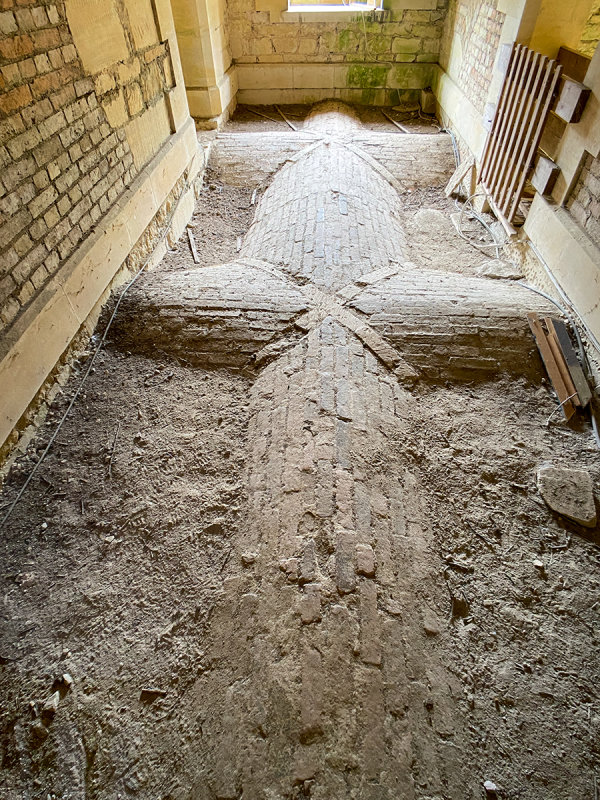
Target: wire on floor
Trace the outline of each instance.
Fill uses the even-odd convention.
[[[0,530],[4,527],[49,452],[81,392],[93,368],[97,357],[103,345],[123,299],[129,290],[137,281],[150,262],[155,253],[157,248],[168,235],[171,223],[180,204],[182,199],[189,189],[191,184],[187,179],[182,191],[168,218],[165,228],[152,251],[142,265],[124,288],[120,294],[107,324],[82,378],[77,388],[57,426],[50,438],[40,457],[32,469],[20,490],[4,515],[0,520]]]
[[[460,237],[476,248],[484,252],[491,248],[495,249],[496,258],[500,258],[500,248],[502,243],[497,240],[493,231],[482,215],[477,212],[473,206],[472,201],[477,197],[485,197],[485,193],[477,192],[468,197],[461,206],[457,201],[456,206],[460,212],[457,228]],[[492,238],[492,242],[486,243],[477,242],[472,236],[468,236],[464,229],[463,224],[464,215],[467,208],[469,216],[477,221],[485,228]]]

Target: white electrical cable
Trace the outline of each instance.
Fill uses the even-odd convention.
[[[496,258],[500,257],[500,244],[497,240],[491,228],[480,214],[473,209],[472,200],[476,197],[481,196],[485,196],[484,193],[474,193],[466,199],[460,208],[460,214],[458,224],[458,232],[460,237],[476,248],[483,251],[493,247],[496,251]],[[476,243],[472,238],[466,235],[462,226],[463,216],[468,205],[469,207],[469,213],[475,219],[486,229],[492,238],[492,243]]]
[[[496,257],[500,258],[500,243],[496,239],[493,232],[481,215],[477,214],[472,206],[472,201],[478,194],[471,195],[462,205],[458,225],[459,236],[478,249],[482,249],[493,246],[496,248]],[[519,285],[545,298],[553,304],[568,321],[576,337],[580,360],[588,381],[591,377],[591,369],[579,331],[574,319],[564,307],[548,294],[522,281],[517,281]],[[494,244],[483,245],[475,242],[463,233],[462,222],[465,208],[469,205],[472,216],[486,228],[494,240]],[[575,314],[595,347],[600,351],[600,344],[573,308],[564,292],[552,274],[549,267],[533,243],[528,239],[528,244],[542,264],[549,278],[563,301],[574,315]],[[594,438],[598,449],[600,449],[600,435],[594,409],[594,399],[589,407],[591,421]],[[564,405],[565,400],[551,414],[546,424],[548,425],[553,416]],[[511,259],[507,259],[512,265],[517,266]]]
[[[541,263],[549,279],[552,283],[557,291],[563,302],[568,305],[571,310],[577,317],[587,336],[590,340],[596,350],[600,353],[600,343],[596,337],[588,327],[584,321],[573,307],[564,291],[552,273],[549,266],[544,259],[539,250],[532,241],[528,239],[527,244]]]

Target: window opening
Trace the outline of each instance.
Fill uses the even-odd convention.
[[[336,11],[361,12],[377,10],[382,10],[383,6],[383,0],[339,0],[339,2],[332,2],[332,0],[288,0],[288,11],[316,12]]]

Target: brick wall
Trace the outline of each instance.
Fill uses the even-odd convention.
[[[0,0],[0,330],[5,329],[44,287],[90,233],[169,134],[169,127],[149,146],[143,142],[143,118],[165,107],[164,94],[174,83],[166,42],[136,49],[133,36],[128,30],[127,10],[120,6],[128,50],[127,59],[93,73],[84,68],[66,17],[65,3],[45,0]],[[100,25],[88,7],[88,27]]]
[[[447,22],[443,39],[441,64],[450,71],[453,79],[477,109],[483,113],[492,76],[505,14],[497,10],[498,0],[450,0]],[[460,48],[461,57],[450,60],[451,48],[456,53],[457,42]]]
[[[365,16],[364,21],[314,22],[309,23],[287,22],[272,22],[269,13],[256,11],[255,0],[229,0],[228,9],[230,40],[233,59],[237,63],[293,63],[384,62],[388,63],[437,62],[446,9],[447,0],[438,0],[438,10],[389,9],[383,12]]]
[[[572,215],[596,244],[600,247],[600,157],[593,158],[589,153],[585,159],[578,181],[568,202],[567,206]]]

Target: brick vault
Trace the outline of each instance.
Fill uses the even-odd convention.
[[[212,667],[196,686],[205,706],[199,752],[204,774],[193,797],[244,798],[306,796],[317,798],[410,798],[424,774],[433,794],[442,786],[453,797],[462,797],[460,756],[465,724],[457,712],[455,679],[438,654],[434,635],[443,598],[426,554],[433,543],[421,510],[427,492],[410,472],[407,460],[388,449],[389,438],[399,441],[417,410],[407,386],[423,371],[436,375],[496,369],[500,361],[511,361],[513,370],[523,369],[531,344],[523,324],[523,309],[536,302],[523,289],[460,276],[420,271],[404,260],[404,235],[398,219],[398,196],[387,168],[351,142],[361,125],[344,106],[329,103],[316,108],[306,126],[309,142],[284,164],[261,199],[236,263],[175,273],[156,281],[149,277],[128,299],[120,334],[126,347],[156,345],[194,363],[253,368],[258,373],[251,392],[248,475],[249,511],[244,530],[233,543],[241,568],[238,576],[225,581],[222,597],[211,617],[206,656]]]

